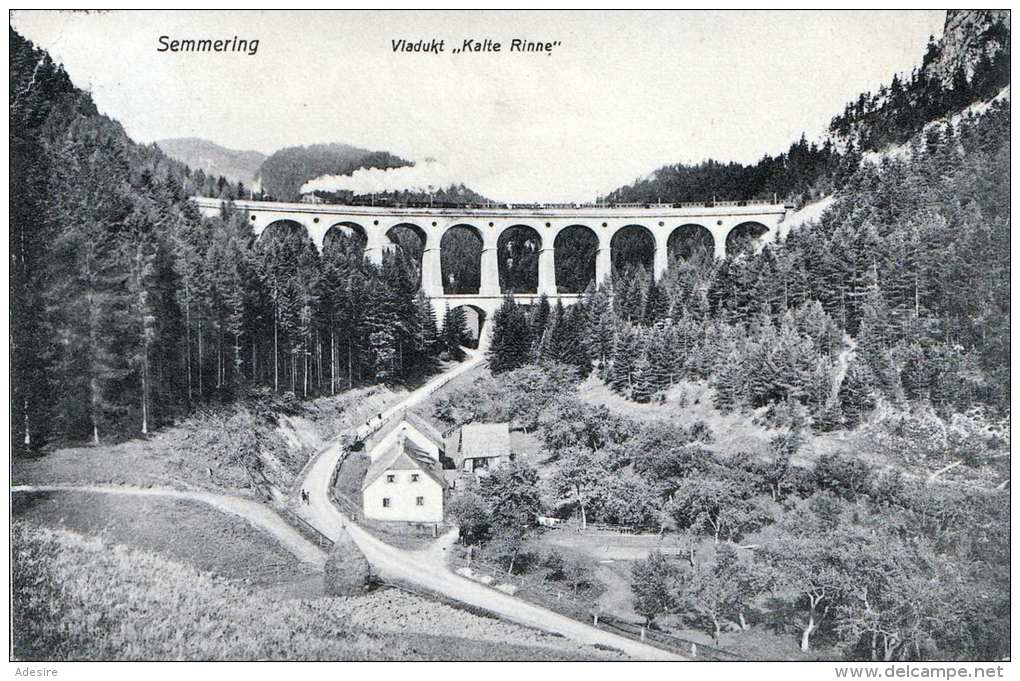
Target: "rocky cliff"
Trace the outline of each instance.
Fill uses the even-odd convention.
[[[1006,10],[947,10],[942,39],[930,48],[923,65],[927,75],[937,79],[944,87],[952,88],[954,75],[961,67],[969,81],[973,78],[976,66],[983,57],[992,60],[1001,52],[1009,50],[1010,24],[1010,12]]]

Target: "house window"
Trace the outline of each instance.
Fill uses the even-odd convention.
[[[389,508],[391,505],[391,499],[389,498],[383,498],[382,500],[382,504],[384,508]]]
[[[411,482],[418,482],[419,480],[419,474],[411,474]]]
[[[395,474],[387,474],[386,478],[386,482],[389,483],[394,483],[395,481]]]
[[[416,497],[416,506],[424,506],[424,498],[423,496],[420,496]]]

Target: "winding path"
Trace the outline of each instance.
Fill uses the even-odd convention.
[[[329,485],[341,455],[338,439],[317,454],[306,468],[302,487],[310,492],[309,504],[298,507],[298,513],[314,527],[333,540],[346,531],[381,576],[401,581],[489,611],[514,622],[564,636],[582,644],[609,646],[637,659],[652,660],[683,660],[681,656],[594,627],[508,595],[459,576],[448,569],[444,553],[456,539],[456,531],[452,530],[426,550],[406,551],[386,544],[348,520],[329,500]],[[323,566],[325,553],[298,532],[272,509],[257,501],[206,491],[152,487],[146,488],[129,486],[50,484],[13,486],[10,493],[71,492],[162,497],[196,501],[241,518],[270,535],[302,562]],[[485,356],[479,351],[470,351],[467,360],[415,390],[383,413],[384,419],[397,412],[419,403],[454,378],[481,364]]]
[[[455,574],[448,569],[441,549],[450,545],[456,535],[446,534],[436,547],[420,551],[409,551],[396,548],[377,539],[356,524],[349,521],[329,500],[329,485],[335,468],[339,463],[341,452],[339,444],[333,444],[318,453],[307,469],[302,486],[310,495],[309,503],[300,507],[298,512],[311,525],[328,537],[335,538],[346,532],[358,546],[381,577],[401,581],[489,611],[514,622],[564,636],[582,644],[607,646],[620,650],[633,658],[647,660],[682,660],[681,656],[586,624],[505,594]],[[478,351],[471,353],[468,360],[424,385],[384,412],[383,418],[420,402],[455,377],[479,365],[484,358]]]
[[[64,492],[77,492],[137,496],[152,496],[195,501],[206,504],[220,511],[238,516],[271,536],[300,561],[321,567],[325,561],[325,553],[317,546],[309,541],[271,509],[262,503],[234,496],[202,491],[186,491],[160,487],[143,488],[139,487],[107,485],[79,485],[53,484],[49,485],[18,485],[11,488],[11,493]]]

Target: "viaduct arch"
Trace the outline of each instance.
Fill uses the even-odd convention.
[[[335,205],[311,203],[290,203],[235,200],[236,207],[247,212],[256,237],[275,221],[286,220],[301,225],[321,252],[330,231],[335,229],[362,242],[365,258],[381,263],[384,250],[407,246],[391,238],[397,228],[416,234],[421,242],[421,287],[430,297],[440,319],[447,304],[451,306],[470,305],[482,314],[480,319],[491,319],[505,292],[500,283],[500,238],[509,230],[523,226],[537,234],[536,252],[526,254],[537,261],[537,285],[532,292],[514,293],[519,302],[530,305],[545,293],[554,303],[573,304],[582,291],[562,290],[558,284],[565,266],[575,266],[575,259],[566,253],[565,240],[573,234],[594,235],[586,241],[583,266],[599,284],[609,276],[614,262],[613,237],[623,230],[637,226],[651,236],[651,266],[656,279],[666,271],[671,257],[689,258],[694,251],[681,236],[694,232],[695,242],[717,258],[733,257],[744,251],[760,249],[764,244],[786,235],[784,221],[792,207],[768,202],[716,202],[712,203],[583,205],[481,206],[449,208]],[[455,228],[475,233],[477,250],[467,254],[477,258],[477,287],[445,286],[443,242]],[[219,215],[222,200],[195,196],[193,200],[205,216]],[[573,277],[572,289],[587,276]]]

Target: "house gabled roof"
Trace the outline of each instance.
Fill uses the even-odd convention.
[[[510,444],[509,423],[473,423],[463,426],[460,432],[459,443],[455,458],[459,468],[464,459],[484,457],[500,457],[509,456],[511,452]]]
[[[405,410],[394,414],[368,436],[364,442],[363,450],[370,453],[381,441],[395,429],[405,422],[413,426],[437,446],[440,450],[444,450],[444,439],[439,430],[428,421],[414,412]]]
[[[447,484],[439,464],[426,452],[417,447],[405,438],[400,438],[395,444],[373,462],[366,473],[362,488],[365,489],[389,470],[420,470],[445,488]]]

